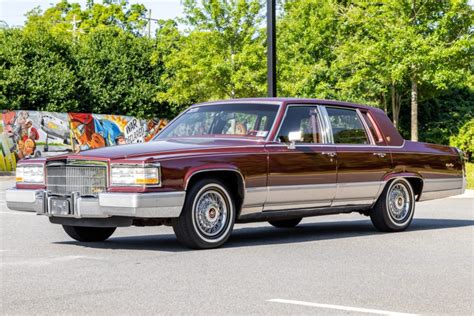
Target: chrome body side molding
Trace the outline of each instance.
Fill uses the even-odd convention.
[[[443,198],[456,195],[463,194],[465,191],[465,177],[460,177],[458,178],[436,179],[424,179],[424,183],[420,201],[424,201],[429,200]]]
[[[268,194],[262,211],[294,208],[295,209],[300,208],[317,207],[330,206],[334,198],[333,194],[335,190],[336,184],[297,185],[289,186],[274,186],[268,187]]]
[[[263,206],[266,200],[268,191],[268,187],[256,187],[252,188],[246,188],[244,195],[244,199],[241,210],[240,215],[245,215],[254,213],[258,213],[263,211]]]
[[[365,204],[373,204],[384,186],[386,182],[382,181],[372,181],[370,182],[360,182],[342,183],[338,183],[336,189],[336,195],[334,203],[331,205],[336,206],[342,205]]]
[[[392,178],[387,181],[381,181],[309,185],[279,186],[250,188],[245,191],[245,199],[240,218],[249,218],[250,214],[265,213],[272,211],[286,211],[290,214],[297,214],[299,210],[306,209],[322,210],[328,207],[370,207],[375,203],[382,192],[387,182],[396,178]],[[461,194],[465,191],[465,179],[461,178],[441,179],[422,179],[424,183],[420,201],[441,198]],[[335,198],[327,193],[333,192],[335,186],[336,192]]]
[[[369,182],[330,184],[302,185],[247,188],[245,191],[245,197],[242,209],[239,218],[244,218],[257,213],[266,213],[272,211],[281,211],[296,212],[302,209],[322,209],[330,207],[363,206],[370,206],[375,203],[376,199],[382,190],[386,182],[382,181]]]

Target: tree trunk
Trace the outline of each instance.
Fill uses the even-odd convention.
[[[382,103],[385,114],[389,113],[388,112],[387,105],[387,99],[385,93],[381,93],[381,103]]]
[[[236,71],[235,66],[235,51],[232,45],[230,47],[230,58],[231,70],[230,85],[230,97],[231,99],[235,99],[236,97],[236,92],[235,83],[232,79],[232,78]]]
[[[418,93],[416,75],[416,69],[415,65],[412,65],[411,90],[411,141],[418,141]],[[412,18],[411,23],[416,28],[417,15],[416,6],[416,0],[412,0],[412,6],[411,11],[412,9],[411,18]]]
[[[418,97],[417,82],[415,78],[413,77],[411,81],[411,134],[411,140],[414,141],[418,141]]]
[[[395,128],[398,128],[399,116],[400,111],[400,107],[399,98],[397,97],[397,93],[394,85],[392,83],[391,90],[391,96],[393,121]]]

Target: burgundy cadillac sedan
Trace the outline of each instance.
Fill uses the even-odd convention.
[[[312,99],[273,98],[269,99],[245,99],[205,103],[192,106],[166,126],[153,142],[104,148],[48,158],[23,160],[17,166],[16,187],[6,191],[7,206],[13,210],[32,211],[48,216],[52,223],[61,224],[68,235],[81,242],[102,242],[112,235],[117,227],[130,226],[171,225],[179,241],[191,248],[213,248],[222,245],[229,237],[235,223],[266,221],[276,227],[287,228],[296,227],[303,217],[321,215],[357,212],[370,217],[376,229],[387,232],[405,230],[413,220],[415,201],[440,198],[463,193],[465,186],[465,169],[462,154],[457,148],[403,140],[383,111],[375,108],[351,103]]]

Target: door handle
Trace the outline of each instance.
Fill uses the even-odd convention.
[[[336,152],[322,152],[322,155],[325,155],[331,157],[331,158],[336,156]]]
[[[380,156],[378,157],[382,158],[386,156],[386,153],[382,153],[378,152],[380,153],[373,153],[374,156]]]

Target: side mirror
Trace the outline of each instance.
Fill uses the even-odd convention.
[[[303,141],[303,136],[301,131],[293,131],[288,134],[288,138],[290,143],[288,146],[289,149],[295,149],[296,147],[296,142],[300,142]]]

